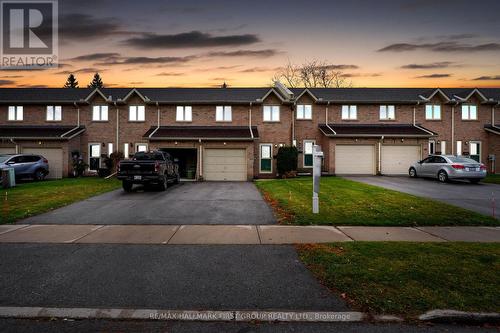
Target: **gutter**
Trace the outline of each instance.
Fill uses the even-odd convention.
[[[327,105],[325,109],[325,125],[331,130],[334,135],[338,134],[333,130],[334,129],[330,127],[328,123],[328,108],[330,104],[330,100],[329,102],[328,100]]]
[[[157,110],[157,128],[154,130],[152,132],[148,137],[150,140],[152,136],[159,130],[160,126],[160,111],[159,104],[160,103],[156,102]]]

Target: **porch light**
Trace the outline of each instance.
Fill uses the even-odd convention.
[[[179,143],[176,141],[173,143],[176,145]]]

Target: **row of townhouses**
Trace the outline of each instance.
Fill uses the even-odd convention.
[[[299,151],[299,172],[311,172],[313,144],[320,145],[324,152],[323,173],[332,175],[348,174],[391,175],[406,174],[410,164],[431,154],[452,154],[469,156],[485,164],[491,173],[500,172],[500,163],[495,163],[495,157],[500,157],[500,127],[496,125],[495,119],[500,120],[500,89],[362,88],[332,88],[288,89],[278,83],[274,87],[252,88],[106,88],[100,89],[28,88],[0,89],[0,153],[33,153],[43,155],[50,161],[51,178],[66,177],[72,170],[72,154],[80,154],[92,172],[103,166],[103,159],[112,152],[121,151],[127,159],[137,151],[163,149],[179,161],[182,177],[202,180],[246,180],[276,176],[276,153],[281,145],[295,145]]]

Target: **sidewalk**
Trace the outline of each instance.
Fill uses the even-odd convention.
[[[500,227],[406,227],[326,226],[237,225],[0,225],[0,243],[64,243],[87,244],[244,244],[278,244],[317,243],[359,241],[390,241],[435,242],[457,241],[472,242],[500,242]]]

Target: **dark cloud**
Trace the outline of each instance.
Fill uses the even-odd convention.
[[[94,53],[90,54],[87,54],[79,56],[69,59],[67,60],[74,61],[93,61],[102,60],[106,59],[119,57],[121,55],[118,53]]]
[[[399,68],[406,69],[431,69],[446,68],[450,67],[454,65],[454,62],[446,61],[442,61],[444,62],[425,63],[421,64],[410,64],[402,66]]]
[[[0,79],[0,86],[11,85],[15,83],[15,81],[6,79]]]
[[[355,69],[359,69],[359,66],[350,64],[332,64],[330,65],[324,66],[325,69],[334,70],[346,70]]]
[[[68,41],[101,39],[105,37],[113,35],[134,34],[134,32],[130,31],[122,30],[123,26],[118,19],[110,17],[104,18],[97,18],[91,15],[75,13],[59,16],[59,26],[61,39]]]
[[[378,52],[403,52],[420,50],[424,50],[436,52],[479,52],[496,51],[500,51],[500,43],[490,43],[473,45],[460,43],[456,42],[440,42],[436,43],[413,44],[409,43],[400,43],[392,44],[383,48],[378,50]]]
[[[173,72],[162,72],[155,75],[156,76],[180,76],[185,75],[185,73]]]
[[[383,75],[380,73],[344,73],[340,75],[343,76],[341,77],[348,78],[365,77],[379,77]]]
[[[435,74],[424,75],[418,76],[414,78],[421,79],[440,78],[447,78],[453,76],[450,74],[445,74],[433,73]]]
[[[478,38],[479,36],[479,35],[468,33],[461,33],[463,34],[459,34],[443,35],[437,36],[438,40],[439,39],[457,40],[470,39]]]
[[[22,85],[17,85],[17,87],[22,88],[47,88],[50,86],[41,84],[36,85],[24,84],[20,84]]]
[[[21,78],[23,78],[23,76],[21,75],[5,75],[4,74],[3,79]]]
[[[94,64],[98,66],[109,65],[117,65],[132,64],[136,65],[155,64],[165,64],[186,63],[199,57],[195,56],[174,57],[164,56],[166,57],[122,57],[114,58],[101,62]]]
[[[270,68],[268,67],[251,67],[253,68],[249,68],[242,70],[238,71],[241,73],[250,73],[267,72],[273,72],[281,69],[281,67]]]
[[[500,75],[496,75],[492,76],[481,76],[474,79],[472,80],[477,81],[495,81],[500,80]]]
[[[265,49],[261,50],[248,50],[226,51],[216,51],[208,53],[207,55],[211,57],[260,57],[265,58],[274,56],[283,52],[273,49]]]
[[[260,40],[257,35],[251,34],[230,35],[222,36],[216,36],[198,31],[191,31],[191,32],[167,35],[161,35],[150,33],[143,34],[142,36],[130,38],[122,42],[123,44],[138,48],[181,48],[199,48],[206,47],[229,46],[236,46],[253,44],[259,42]]]
[[[129,82],[129,84],[133,85],[137,85],[145,83],[141,81],[131,81],[133,82]]]
[[[61,75],[62,74],[68,74],[66,75],[73,74],[84,74],[91,73],[104,72],[107,70],[105,69],[101,69],[93,67],[88,67],[90,68],[82,68],[75,70],[67,70],[56,73],[57,74]]]

